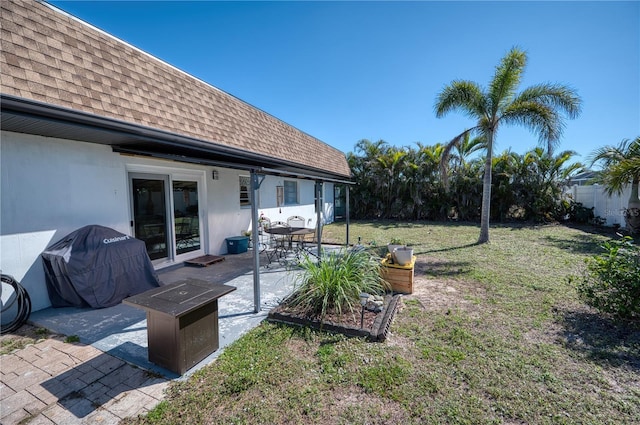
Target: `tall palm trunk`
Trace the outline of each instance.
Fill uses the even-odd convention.
[[[494,131],[490,129],[487,133],[487,153],[485,163],[483,181],[483,188],[481,212],[481,222],[480,235],[478,241],[479,244],[481,244],[489,242],[489,231],[490,213],[491,195],[492,173],[492,153],[494,138]]]

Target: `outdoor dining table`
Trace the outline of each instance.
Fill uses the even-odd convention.
[[[276,248],[268,258],[270,264],[275,256],[279,257],[286,256],[288,252],[293,251],[293,239],[298,237],[300,241],[307,235],[314,234],[315,230],[312,228],[279,226],[267,228],[264,231],[269,234],[283,236],[286,238],[286,244],[283,243],[282,246],[276,246]],[[298,253],[302,250],[304,250],[304,245],[300,243],[296,246],[296,253]]]

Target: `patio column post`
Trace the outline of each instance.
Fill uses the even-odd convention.
[[[321,249],[322,227],[322,211],[323,207],[322,203],[323,197],[322,198],[323,185],[321,181],[315,181],[316,199],[316,207],[317,219],[316,223],[317,247],[318,258],[321,258]]]
[[[345,187],[345,203],[346,235],[346,246],[349,246],[349,240],[350,236],[349,234],[350,212],[350,185],[346,184]]]
[[[258,191],[264,177],[263,175],[261,180],[260,177],[254,170],[251,170],[251,205],[252,227],[251,233],[253,250],[253,260],[254,264],[253,269],[254,299],[254,313],[258,313],[260,310],[261,299],[260,280],[260,275],[259,271],[260,267],[260,259],[259,238],[258,207],[257,203],[258,197]]]

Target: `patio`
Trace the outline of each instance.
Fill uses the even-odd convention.
[[[282,299],[288,295],[293,288],[295,276],[295,268],[285,266],[277,262],[271,263],[268,268],[263,265],[267,263],[266,254],[261,255],[260,279],[261,291],[261,307],[259,313],[254,313],[253,272],[253,253],[250,249],[247,253],[224,256],[225,260],[206,267],[182,265],[158,271],[161,282],[167,284],[190,278],[234,286],[237,290],[219,299],[219,349],[207,357],[180,377],[176,374],[152,363],[148,360],[146,315],[144,311],[121,303],[116,306],[102,309],[78,308],[50,308],[34,312],[30,316],[29,323],[49,330],[54,333],[78,337],[80,343],[85,344],[144,369],[154,372],[169,379],[186,378],[218,357],[224,348],[258,325],[267,317],[269,310],[278,305]]]

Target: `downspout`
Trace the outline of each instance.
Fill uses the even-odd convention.
[[[260,280],[260,259],[259,238],[258,207],[257,203],[258,197],[258,191],[265,176],[263,175],[258,175],[255,170],[251,170],[251,192],[252,228],[251,232],[253,251],[253,260],[254,264],[253,271],[254,297],[254,313],[258,313],[260,310],[261,299]]]

